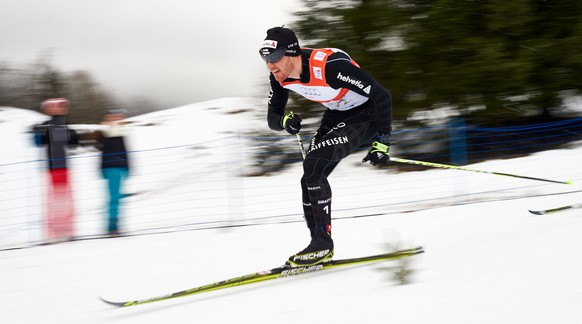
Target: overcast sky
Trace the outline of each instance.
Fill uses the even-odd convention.
[[[33,63],[44,50],[52,53],[52,64],[65,71],[88,70],[99,83],[122,101],[138,96],[150,98],[165,108],[217,98],[236,96],[262,96],[266,88],[268,73],[258,54],[258,49],[269,27],[292,23],[292,13],[298,8],[299,0],[214,0],[206,1],[184,0],[0,0],[0,61],[13,64]]]

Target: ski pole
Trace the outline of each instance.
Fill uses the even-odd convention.
[[[408,159],[392,157],[389,159],[394,162],[418,165],[437,168],[450,169],[465,171],[475,172],[496,175],[512,177],[533,180],[564,184],[573,184],[573,180],[563,181],[558,181],[519,175],[506,173],[497,172],[481,170],[474,169],[457,166],[430,162],[412,160]]]
[[[301,137],[299,133],[297,133],[296,136],[298,142],[298,146],[299,145],[303,160],[305,160],[306,156],[305,148],[304,147]]]

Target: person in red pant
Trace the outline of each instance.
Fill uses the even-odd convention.
[[[42,101],[40,109],[44,113],[52,118],[42,124],[33,126],[33,130],[35,137],[35,143],[39,146],[46,146],[47,150],[47,157],[49,173],[49,186],[46,203],[46,237],[49,243],[61,240],[72,240],[74,237],[74,209],[69,179],[67,164],[67,155],[66,148],[78,145],[79,141],[76,132],[68,128],[65,123],[65,118],[70,108],[70,102],[64,98],[53,98]]]

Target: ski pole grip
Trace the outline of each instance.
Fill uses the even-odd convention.
[[[375,141],[374,143],[373,141],[372,147],[384,153],[388,153],[389,147],[388,145],[381,143],[377,141]]]

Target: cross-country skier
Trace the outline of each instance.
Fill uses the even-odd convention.
[[[313,265],[331,260],[334,252],[334,246],[331,234],[331,209],[332,193],[327,178],[340,161],[362,145],[374,141],[363,161],[382,166],[389,163],[389,152],[392,116],[391,94],[363,69],[344,51],[333,48],[310,49],[300,47],[297,36],[291,29],[279,27],[269,29],[259,52],[270,73],[270,82],[271,90],[268,101],[268,124],[271,129],[280,131],[285,130],[291,134],[298,134],[301,128],[301,117],[285,110],[290,90],[310,100],[320,103],[327,108],[324,113],[319,128],[312,139],[303,164],[304,173],[301,179],[302,197],[304,214],[311,236],[311,241],[306,248],[290,257],[287,262],[291,266],[300,266]]]

